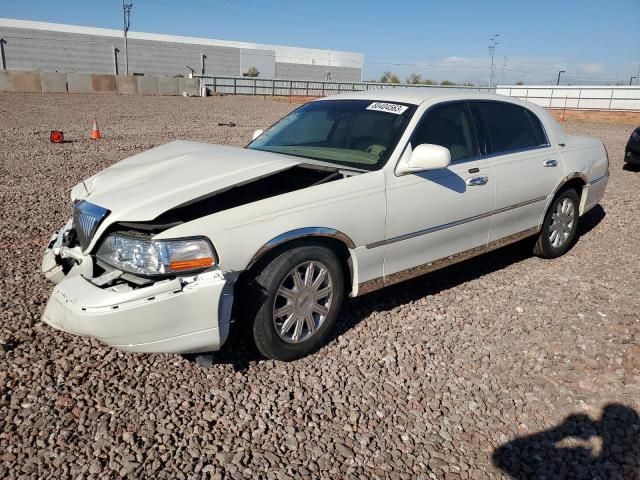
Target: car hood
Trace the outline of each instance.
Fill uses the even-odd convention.
[[[227,189],[295,166],[301,163],[294,158],[267,152],[187,141],[174,141],[126,159],[119,162],[75,186],[71,192],[72,201],[83,199],[111,211],[105,222],[110,224],[118,220],[139,221],[150,221],[167,210],[197,198],[218,193]]]

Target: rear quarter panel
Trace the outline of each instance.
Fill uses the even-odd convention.
[[[608,162],[607,153],[604,146],[600,140],[594,138],[581,136],[568,136],[565,145],[560,150],[568,175],[575,172],[583,174],[588,183],[598,179],[607,174],[608,170]]]

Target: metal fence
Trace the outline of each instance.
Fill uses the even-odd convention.
[[[549,108],[589,110],[636,111],[640,111],[640,86],[497,86],[496,93],[519,98]]]
[[[468,86],[454,86],[376,83],[370,82],[343,82],[327,81],[293,80],[263,79],[258,78],[238,77],[201,76],[202,86],[206,87],[210,93],[218,93],[240,95],[294,96],[320,97],[342,93],[393,88],[416,88],[445,89],[486,92],[494,92],[495,88]]]
[[[266,79],[243,77],[199,76],[202,86],[208,89],[210,93],[241,95],[322,97],[341,93],[396,88],[413,88],[447,90],[458,90],[496,93],[523,99],[547,108],[560,108],[594,110],[640,111],[640,86],[498,86],[494,88],[473,86],[456,86],[362,82],[350,82]]]

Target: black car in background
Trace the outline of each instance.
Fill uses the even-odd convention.
[[[624,160],[628,163],[638,165],[640,165],[640,127],[637,127],[631,135],[626,146]]]

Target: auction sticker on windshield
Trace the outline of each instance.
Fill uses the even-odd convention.
[[[381,111],[395,114],[400,115],[409,108],[404,105],[396,104],[392,103],[374,102],[367,107],[367,110]]]

